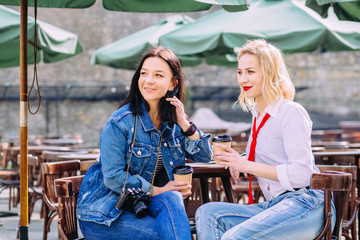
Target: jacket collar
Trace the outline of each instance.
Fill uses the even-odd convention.
[[[152,131],[154,130],[158,131],[154,125],[147,111],[144,103],[142,103],[141,107],[142,105],[143,114],[139,116],[139,119],[145,131]],[[162,132],[167,128],[171,129],[168,122],[166,122],[162,121],[161,126],[161,132]]]

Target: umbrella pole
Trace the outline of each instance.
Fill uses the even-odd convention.
[[[28,140],[27,117],[27,74],[27,36],[28,4],[28,0],[21,0],[20,23],[20,90],[20,159],[21,157],[20,166],[20,227],[19,225],[20,239],[23,240],[28,240]]]

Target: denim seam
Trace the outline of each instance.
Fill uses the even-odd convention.
[[[237,214],[230,214],[226,213],[225,215],[225,213],[222,215],[220,215],[220,212],[219,214],[216,218],[215,225],[214,224],[214,229],[218,229],[219,221],[220,218],[232,216],[233,217],[242,217]],[[219,231],[216,231],[216,239],[220,240],[221,239],[219,235]]]
[[[167,203],[168,202],[161,200],[163,199],[157,199],[153,201],[155,202],[159,201],[161,202],[166,206],[168,210],[170,209],[170,208]],[[175,229],[175,226],[172,215],[169,214],[169,218],[170,217],[173,229]],[[176,231],[174,231],[175,239],[179,239],[177,235]],[[171,211],[167,211],[169,212]]]

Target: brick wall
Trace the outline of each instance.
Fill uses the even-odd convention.
[[[84,48],[84,53],[67,60],[50,64],[39,63],[38,68],[39,84],[69,84],[94,85],[117,81],[129,86],[133,72],[101,66],[91,66],[89,62],[94,50],[157,22],[172,14],[131,13],[115,12],[104,10],[100,0],[95,5],[88,9],[38,9],[38,15],[39,19],[77,34]],[[360,117],[360,52],[322,52],[309,53],[289,54],[285,56],[286,62],[295,85],[301,87],[309,87],[296,95],[296,100],[302,104],[306,109],[326,114],[345,116]],[[118,106],[117,102],[60,102],[59,107],[59,119],[57,124],[54,104],[50,109],[50,121],[48,126],[50,135],[81,133],[86,140],[96,145],[100,130],[113,110]],[[238,87],[236,77],[236,69],[213,66],[203,64],[197,67],[185,68],[188,84],[192,85],[231,86]],[[0,120],[0,135],[4,137],[18,134],[19,104],[15,102],[0,102],[0,111],[2,112]],[[40,113],[34,116],[29,115],[29,134],[46,134],[46,108],[42,106]],[[8,83],[19,85],[19,67],[5,69],[0,69],[0,84]],[[210,12],[185,13],[195,19]],[[32,77],[32,66],[30,65],[28,71],[30,84]],[[31,8],[28,15],[32,15]],[[227,104],[230,108],[232,104]],[[213,11],[217,9],[213,7]]]

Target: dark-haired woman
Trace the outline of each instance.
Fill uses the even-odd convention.
[[[171,50],[155,47],[146,52],[139,64],[133,77],[129,95],[119,109],[112,114],[103,129],[100,138],[100,161],[92,166],[87,172],[82,183],[78,200],[77,213],[81,230],[85,238],[89,240],[94,239],[177,239],[182,240],[191,238],[189,223],[182,200],[191,194],[191,187],[187,182],[177,182],[173,181],[172,169],[176,166],[185,163],[185,158],[202,162],[208,162],[211,158],[211,146],[209,142],[210,135],[203,133],[187,120],[182,101],[184,97],[184,78],[179,60]],[[115,207],[119,194],[130,188],[140,189],[151,194],[148,214],[142,218],[137,217],[132,208],[119,209]],[[186,189],[190,189],[186,192],[179,192]]]

